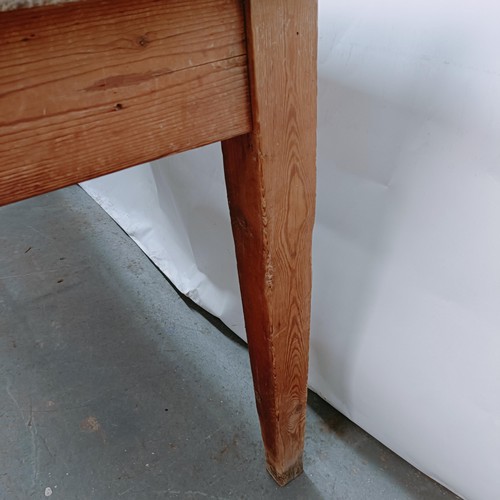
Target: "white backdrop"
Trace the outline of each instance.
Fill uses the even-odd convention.
[[[345,414],[408,461],[467,499],[500,499],[500,56],[500,4],[487,1],[422,0],[418,2],[351,0],[321,0],[320,5],[318,171],[317,221],[315,229],[310,386]],[[243,337],[244,331],[219,147],[212,146],[86,183],[85,188],[99,201],[182,291],[216,315]]]

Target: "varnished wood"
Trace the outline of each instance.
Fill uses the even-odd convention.
[[[269,472],[282,485],[301,473],[305,422],[311,280],[311,235],[314,215],[315,185],[316,86],[317,0],[245,0],[245,20],[241,0],[81,0],[75,3],[0,13],[0,205],[88,179],[172,153],[223,139],[224,165],[257,403]]]
[[[240,0],[83,0],[75,3],[0,13],[0,205],[52,190],[176,152],[193,148],[251,131],[243,12]]]
[[[269,471],[279,484],[285,484],[301,473],[307,392],[308,353],[311,281],[311,243],[315,204],[317,7],[316,0],[247,0],[246,17],[253,120],[253,133],[223,142],[223,152],[227,187],[256,398]]]

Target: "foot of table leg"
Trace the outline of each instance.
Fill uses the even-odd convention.
[[[226,180],[256,399],[269,472],[281,486],[301,473],[306,409],[311,280],[311,245],[315,200],[316,110],[316,85],[317,5],[315,0],[246,0],[246,14],[253,128],[251,134],[224,141],[222,145]]]
[[[280,486],[284,486],[297,477],[303,472],[303,466],[302,453],[300,457],[296,463],[289,467],[287,471],[281,472],[276,469],[276,467],[268,462],[266,465],[266,469],[273,478]]]

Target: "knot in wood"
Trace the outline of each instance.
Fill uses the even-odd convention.
[[[145,48],[146,47],[150,44],[150,40],[148,39],[147,35],[142,35],[138,37],[137,42],[138,45]]]

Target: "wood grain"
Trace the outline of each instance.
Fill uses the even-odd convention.
[[[82,0],[81,2],[0,13],[0,205],[38,194],[170,154],[249,132],[251,128],[243,9],[239,0]]]
[[[269,471],[279,484],[285,484],[301,473],[306,409],[311,281],[311,245],[315,203],[317,13],[317,0],[247,0],[246,14],[251,96],[254,129],[251,134],[225,141],[223,147],[226,180],[256,398]]]

